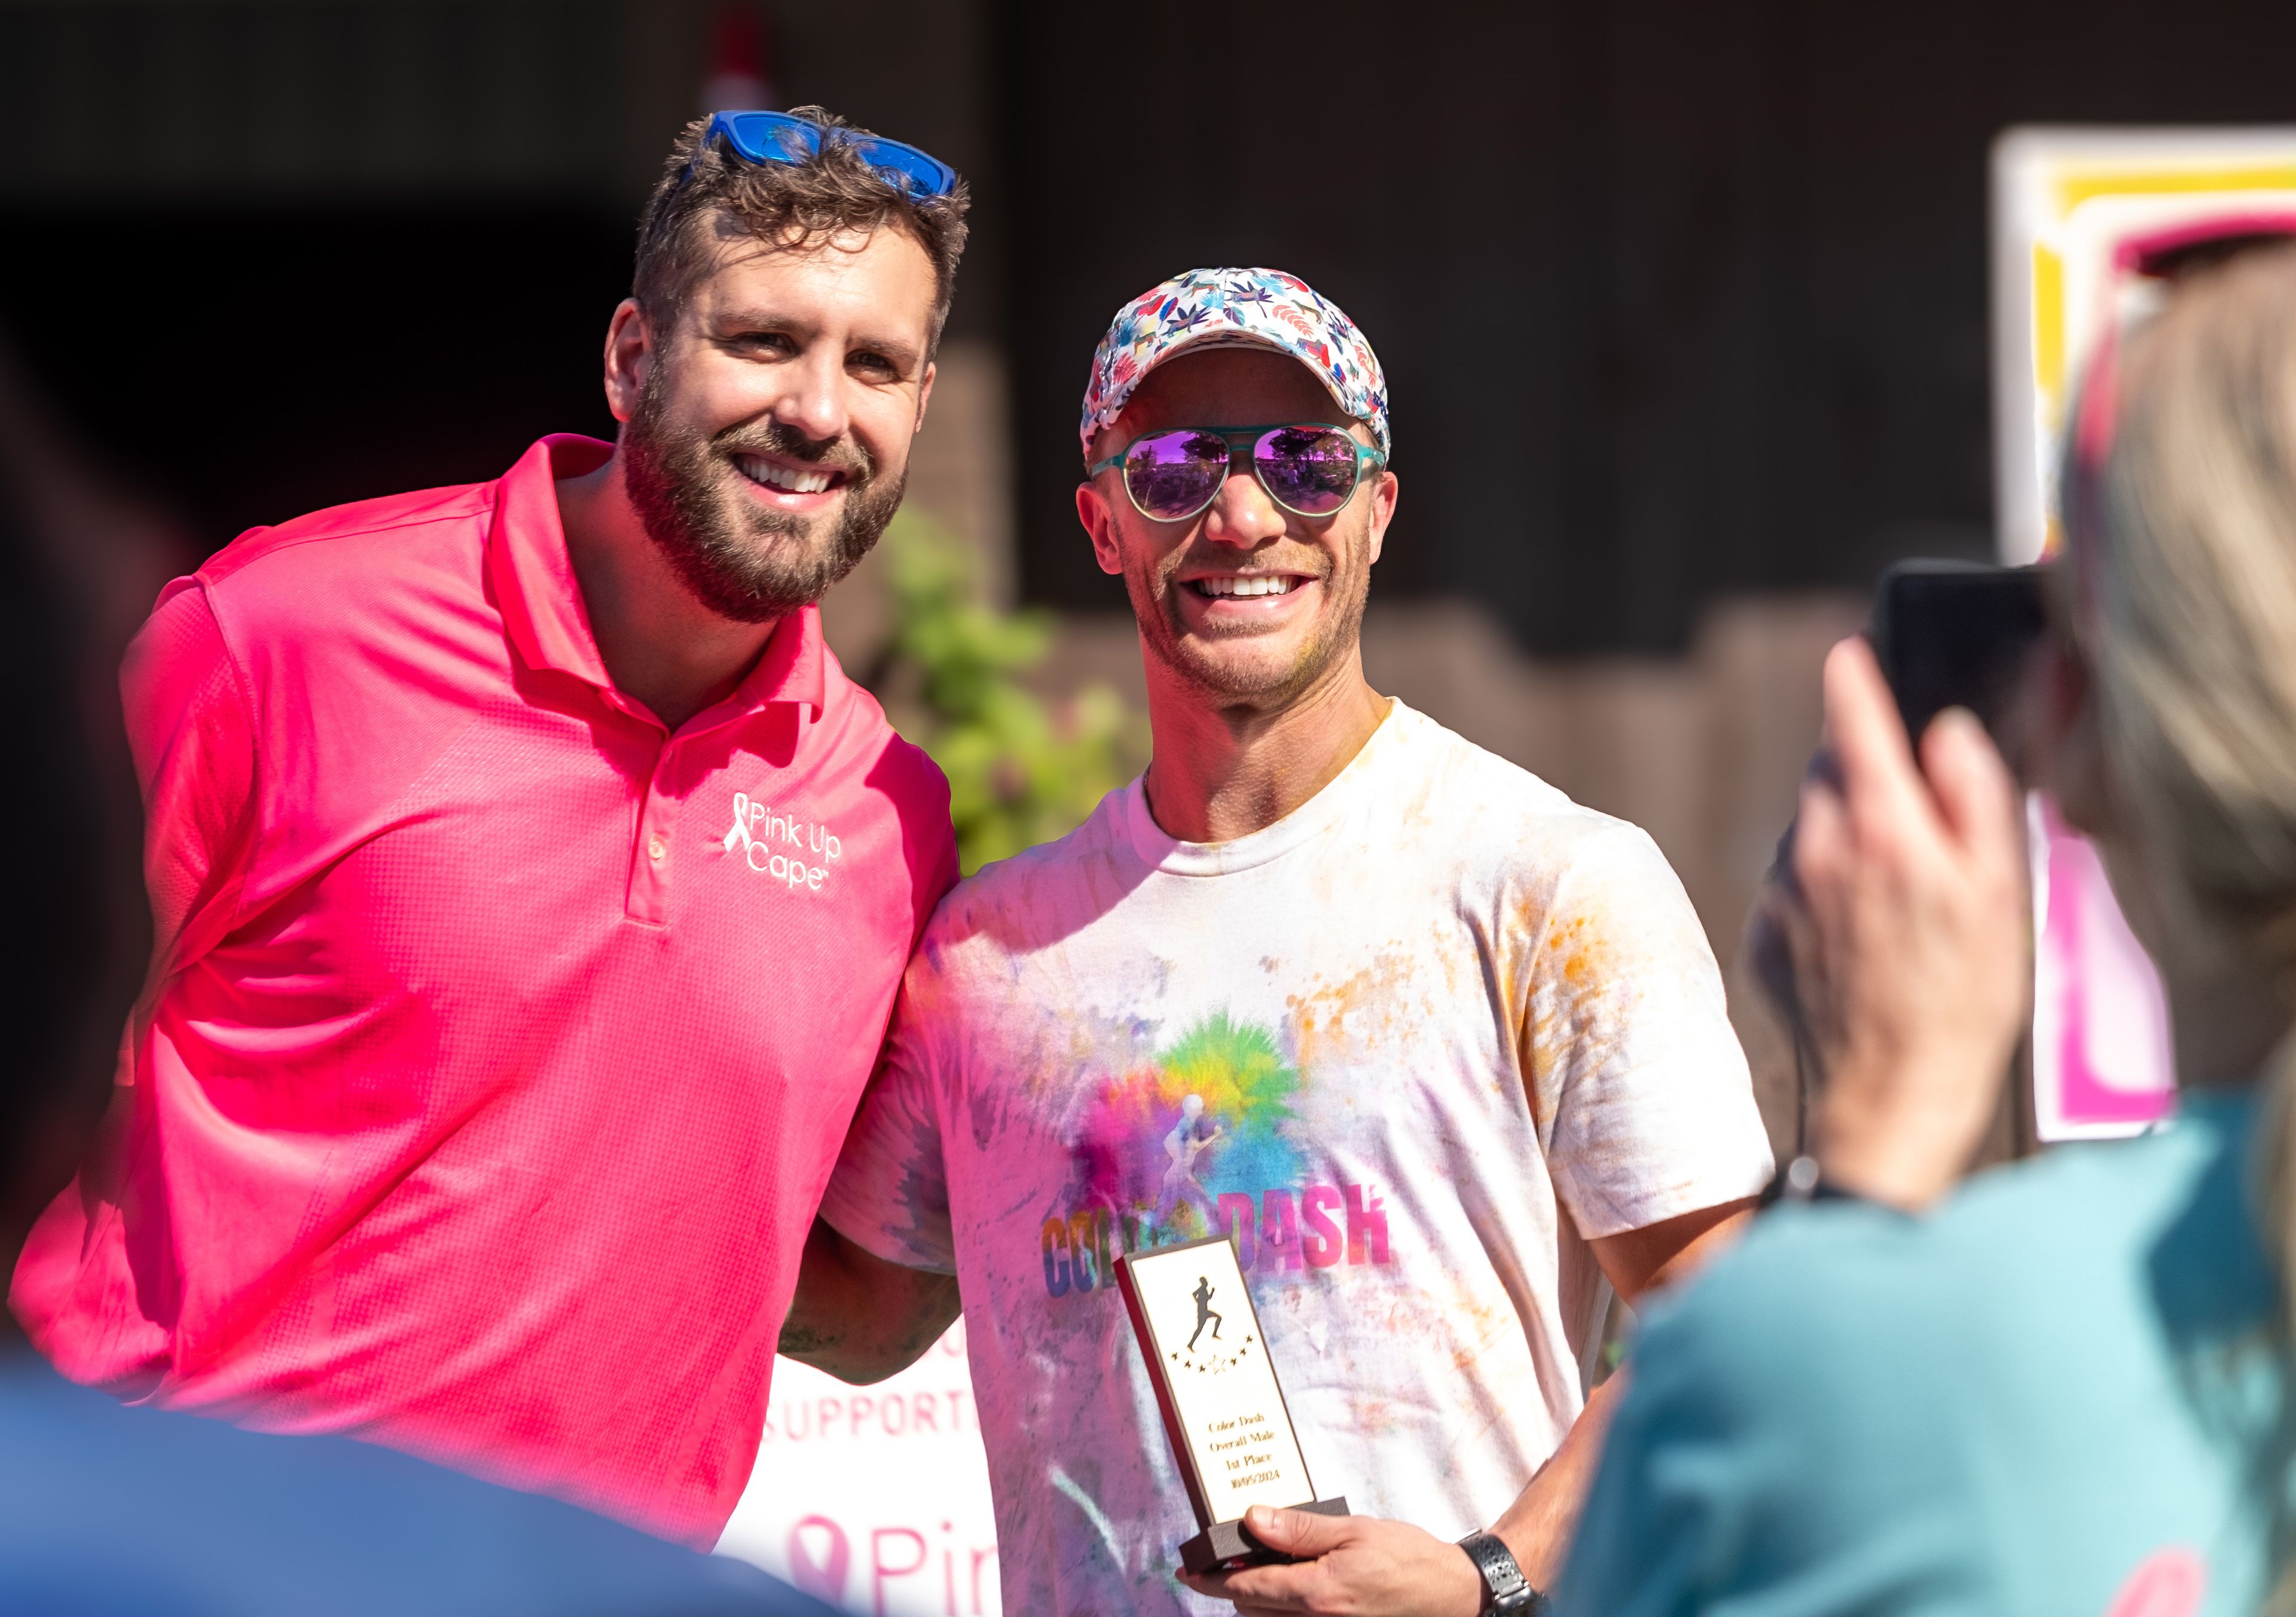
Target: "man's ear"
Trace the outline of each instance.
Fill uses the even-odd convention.
[[[925,365],[922,377],[915,421],[913,431],[921,430],[937,376],[937,362],[930,361]]]
[[[1091,539],[1095,559],[1104,573],[1120,576],[1123,571],[1120,550],[1117,542],[1112,511],[1100,490],[1091,481],[1081,482],[1076,489],[1076,502],[1078,518]]]
[[[635,414],[653,356],[654,339],[647,318],[636,298],[624,298],[615,310],[605,339],[603,380],[608,407],[617,421],[627,422]]]
[[[2090,837],[2104,837],[2118,829],[2103,746],[2093,673],[2079,648],[2056,633],[2050,633],[2037,650],[2033,697],[2028,707],[2030,772],[2034,783],[2050,795],[2068,824]]]
[[[1375,564],[1382,552],[1384,534],[1392,520],[1399,495],[1399,483],[1394,472],[1382,470],[1374,490],[1370,539],[1370,562]]]

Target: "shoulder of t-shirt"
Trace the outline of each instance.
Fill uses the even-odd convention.
[[[1678,1297],[1652,1307],[1637,1352],[1638,1365],[1682,1356],[1715,1384],[1782,1406],[1827,1408],[1854,1425],[1865,1401],[1909,1396],[1965,1375],[1971,1362],[2000,1363],[2001,1355],[1980,1343],[1997,1328],[2030,1332],[2037,1319],[2066,1316],[2071,1298],[2122,1287],[2180,1221],[2205,1224],[2192,1241],[2200,1267],[2230,1261],[2242,1204],[2238,1184],[2208,1185],[2220,1139],[2174,1131],[2145,1139],[2059,1148],[2044,1157],[1980,1172],[1935,1211],[1919,1218],[1860,1204],[1774,1208]],[[2064,1317],[2060,1323],[2079,1333],[2088,1321]]]
[[[291,613],[299,607],[335,616],[358,598],[361,582],[371,588],[387,576],[393,559],[412,559],[422,553],[425,541],[470,544],[474,554],[496,501],[498,484],[489,482],[410,492],[325,508],[282,523],[249,529],[203,564],[196,576],[212,597],[240,606],[259,604],[274,611]]]
[[[1559,870],[1588,864],[1642,867],[1664,861],[1653,840],[1636,824],[1578,803],[1528,769],[1490,752],[1415,710],[1398,706],[1412,792],[1427,802],[1430,817],[1439,821],[1445,842],[1471,863],[1488,861],[1518,875],[1527,862]]]
[[[1716,1411],[1726,1427],[1796,1433],[1828,1446],[1931,1392],[1945,1393],[1968,1360],[1960,1335],[1970,1326],[1969,1275],[1953,1262],[1927,1221],[1860,1204],[1775,1208],[1676,1295],[1654,1301],[1641,1322],[1631,1394]]]
[[[1931,1218],[1929,1237],[1955,1265],[2004,1296],[2098,1294],[2139,1284],[2164,1315],[2200,1303],[2199,1293],[2212,1294],[2218,1311],[2268,1305],[2273,1282],[2253,1210],[2246,1132],[2181,1122],[2161,1132],[2131,1139],[2059,1145],[2038,1158],[1977,1173]]]
[[[1056,940],[1064,927],[1101,913],[1108,882],[1116,879],[1128,845],[1122,818],[1128,785],[1109,792],[1081,824],[1062,837],[992,862],[956,884],[941,902],[921,940],[920,955],[936,968],[945,968],[950,956],[986,943],[1002,956],[1024,952]]]
[[[1783,1609],[1775,1580],[1787,1570],[1814,1587],[1931,1590],[1956,1584],[1988,1551],[1979,1472],[1985,1402],[1969,1396],[1983,1368],[1973,1346],[1982,1328],[1961,1275],[1941,1261],[1921,1222],[1879,1208],[1833,1205],[1776,1209],[1691,1281],[1642,1310],[1629,1380],[1611,1427],[1595,1492],[1603,1512],[1581,1529],[1601,1558],[1574,1564],[1564,1586],[1695,1588],[1749,1612]],[[1971,1609],[1911,1598],[1906,1610]]]

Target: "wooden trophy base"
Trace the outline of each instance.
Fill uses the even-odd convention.
[[[1269,1548],[1250,1535],[1241,1519],[1214,1523],[1178,1547],[1183,1566],[1193,1574],[1238,1570],[1245,1566],[1292,1563],[1294,1557]],[[1324,1515],[1344,1516],[1349,1515],[1344,1497],[1318,1500],[1286,1507]]]

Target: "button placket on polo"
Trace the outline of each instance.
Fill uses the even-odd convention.
[[[666,925],[677,850],[675,832],[681,802],[672,790],[681,747],[676,739],[668,739],[659,748],[638,817],[626,900],[626,914],[633,919],[656,926]]]

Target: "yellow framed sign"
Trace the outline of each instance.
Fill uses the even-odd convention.
[[[2076,128],[2013,127],[1996,141],[1992,156],[1992,297],[1997,538],[2002,561],[2031,563],[2059,549],[2058,464],[2079,380],[2100,335],[2143,317],[2165,285],[2128,271],[2140,247],[2189,232],[2239,234],[2259,219],[2296,220],[2296,128]],[[2036,1131],[2042,1141],[2129,1135],[2157,1124],[2173,1110],[2175,1089],[2167,1011],[2156,969],[2126,925],[2095,850],[2037,796],[2030,804],[2036,952],[2032,1060]]]
[[[2296,208],[2296,126],[2246,128],[2119,128],[2023,127],[2004,132],[1992,151],[1992,291],[1997,516],[2002,560],[2031,562],[2054,548],[2056,462],[2071,395],[2111,303],[2146,296],[2145,288],[2118,285],[2112,270],[2114,247],[2135,233],[2270,208]]]

